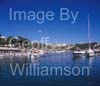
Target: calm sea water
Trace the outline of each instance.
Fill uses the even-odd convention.
[[[83,57],[73,57],[71,53],[62,53],[60,54],[49,54],[41,57],[32,61],[30,58],[19,57],[11,58],[6,57],[1,59],[0,60],[0,86],[100,86],[100,57],[98,56],[93,57],[89,58]],[[38,64],[40,66],[45,66],[49,68],[49,67],[54,66],[60,66],[64,67],[67,66],[72,67],[77,66],[81,68],[82,67],[86,66],[90,68],[90,74],[88,77],[87,75],[81,76],[83,75],[75,76],[72,75],[68,76],[62,76],[64,75],[60,76],[61,75],[55,76],[56,75],[48,76],[27,76],[23,74],[21,77],[18,73],[14,76],[12,75],[10,66],[9,65],[11,62],[14,66],[17,63],[22,64],[29,63],[34,64]]]

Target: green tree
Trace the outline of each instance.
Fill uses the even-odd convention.
[[[3,37],[2,39],[2,34],[0,32],[0,45],[2,46],[6,44],[6,41]]]

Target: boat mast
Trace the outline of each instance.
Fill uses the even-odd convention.
[[[90,18],[88,14],[88,37],[89,45],[89,49],[91,49],[91,38],[90,40],[91,36],[90,31],[91,33],[90,28]]]

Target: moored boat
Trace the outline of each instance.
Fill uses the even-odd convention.
[[[81,57],[85,55],[85,51],[74,51],[73,54],[74,57]]]
[[[95,54],[93,50],[91,49],[90,49],[86,51],[86,55],[87,57],[91,57],[95,56]]]
[[[91,35],[90,31],[91,33],[90,28],[90,20],[88,15],[88,36],[89,44],[89,48],[86,52],[86,56],[91,57],[93,57],[95,54],[94,50],[91,49]]]

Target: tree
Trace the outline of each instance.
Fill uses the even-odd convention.
[[[26,44],[24,47],[24,48],[31,47],[31,41],[29,39],[19,36],[18,35],[19,42],[22,48],[23,48],[23,44]],[[28,44],[26,43],[30,43],[30,45],[26,45]]]
[[[0,35],[0,45],[4,45],[6,42],[7,41],[3,38],[1,38],[2,36],[1,32]]]

